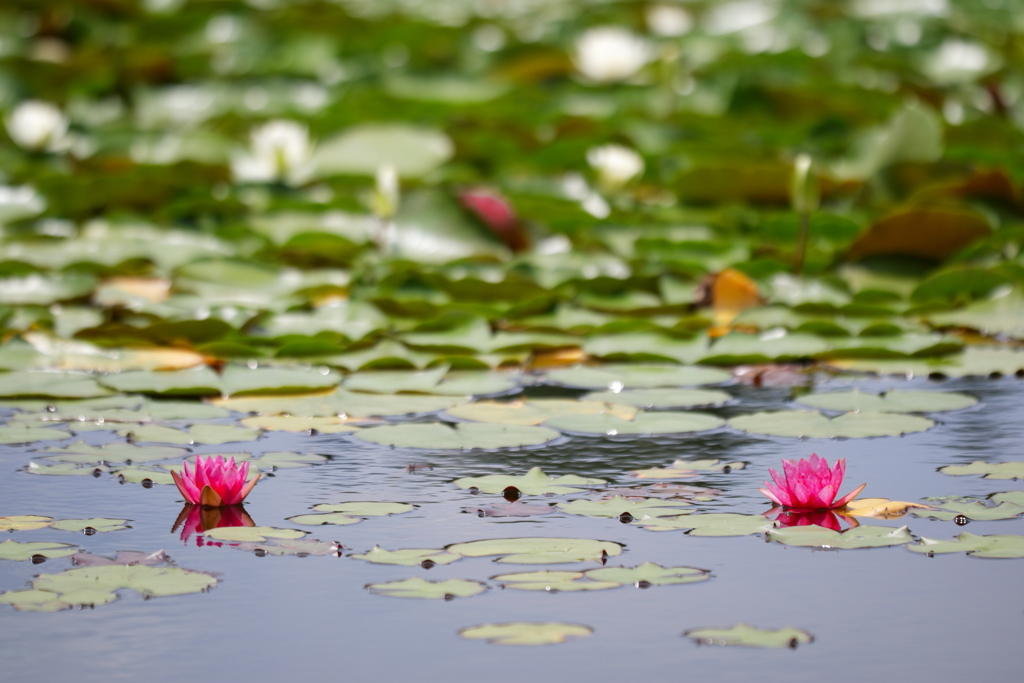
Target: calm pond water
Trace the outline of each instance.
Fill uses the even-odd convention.
[[[454,452],[387,448],[363,444],[343,435],[268,434],[255,443],[196,448],[198,452],[299,450],[332,456],[327,464],[279,471],[258,485],[245,507],[258,526],[294,527],[284,518],[303,513],[314,504],[356,500],[401,501],[417,505],[415,512],[342,527],[311,527],[311,537],[342,543],[344,557],[263,557],[236,549],[183,543],[171,529],[180,510],[180,495],[172,486],[119,485],[113,477],[36,477],[21,471],[33,457],[29,447],[0,447],[0,515],[36,514],[62,518],[131,518],[131,529],[88,536],[49,529],[17,532],[7,538],[72,542],[95,554],[164,549],[180,567],[216,573],[222,581],[209,593],[144,600],[129,590],[109,606],[47,614],[21,613],[2,605],[4,678],[11,680],[246,680],[585,681],[776,680],[1019,681],[1024,622],[1020,560],[983,560],[956,553],[928,558],[900,547],[830,552],[763,542],[763,537],[701,538],[678,532],[652,532],[610,520],[556,514],[529,518],[481,518],[462,509],[501,497],[471,494],[450,483],[458,477],[499,473],[521,474],[535,465],[554,475],[574,473],[628,485],[627,470],[665,466],[678,458],[723,458],[748,461],[747,469],[689,480],[724,491],[699,511],[762,513],[770,507],[756,489],[781,459],[811,455],[848,459],[845,491],[867,481],[865,495],[913,502],[928,496],[978,496],[1022,489],[1022,482],[946,476],[936,469],[947,464],[1020,459],[1024,435],[1024,381],[1007,378],[946,381],[858,380],[855,385],[874,392],[894,387],[966,392],[982,400],[974,408],[932,416],[939,422],[932,430],[899,438],[834,440],[757,437],[726,429],[678,438],[568,438],[549,446],[527,450]],[[493,564],[489,558],[470,558],[430,569],[375,565],[346,557],[373,548],[431,548],[462,541],[519,536],[568,536],[621,542],[627,549],[608,566],[634,566],[644,562],[710,569],[713,579],[690,585],[551,594],[503,589],[488,577],[535,567]],[[456,633],[467,626],[512,621],[560,621],[590,626],[593,635],[550,647],[508,647],[461,639]],[[796,626],[814,634],[814,642],[791,651],[699,646],[681,636],[685,629],[732,625],[741,621],[765,628]],[[415,577],[481,579],[491,587],[484,594],[450,601],[399,599],[370,594],[365,584]],[[910,527],[914,534],[949,540],[965,529],[978,534],[1024,534],[1024,519],[970,523],[967,527],[908,515],[900,520],[864,520],[870,524]],[[39,571],[58,572],[72,565],[67,558],[41,563],[0,561],[0,590],[22,589]],[[787,407],[790,390],[731,385],[744,410]],[[114,438],[109,432],[91,432],[84,438],[97,443]],[[819,387],[838,388],[851,380],[825,380]],[[526,502],[551,502],[583,497],[571,495]]]

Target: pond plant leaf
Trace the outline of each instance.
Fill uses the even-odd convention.
[[[468,477],[459,479],[454,482],[456,486],[462,489],[475,488],[484,493],[492,494],[501,493],[509,488],[513,488],[526,495],[565,494],[582,492],[587,488],[606,484],[605,480],[581,477],[577,475],[564,475],[556,477],[546,475],[540,467],[530,469],[525,475],[488,475],[481,477]]]
[[[35,556],[40,556],[49,559],[53,559],[70,556],[77,552],[77,546],[63,543],[45,542],[20,542],[9,539],[0,542],[0,560],[26,561],[31,559]]]
[[[929,506],[916,503],[901,501],[894,501],[882,498],[874,498],[870,499],[855,499],[836,511],[845,516],[885,519],[896,519],[905,515],[908,510],[914,508],[932,510]]]
[[[722,462],[716,459],[710,460],[677,460],[665,468],[651,468],[632,471],[631,475],[639,479],[667,480],[696,477],[700,473],[726,473],[744,468],[746,463],[742,461]]]
[[[361,440],[389,446],[438,450],[455,450],[517,448],[540,445],[556,439],[560,433],[546,427],[517,425],[499,425],[484,423],[461,423],[451,426],[436,423],[432,424],[399,424],[364,428],[354,435]]]
[[[1024,462],[1016,461],[1001,463],[986,463],[982,461],[975,461],[967,465],[951,465],[939,468],[940,473],[956,476],[975,475],[982,474],[984,479],[1024,479]]]
[[[959,502],[945,502],[940,505],[942,509],[928,508],[924,510],[913,510],[914,514],[921,517],[927,517],[945,521],[951,521],[962,515],[972,521],[989,521],[1011,519],[1024,514],[1024,500],[1016,502],[999,498],[992,496],[997,505],[989,506],[981,501]],[[1024,492],[1012,492],[1020,494]]]
[[[0,445],[24,444],[70,438],[74,435],[69,432],[47,427],[40,427],[27,424],[10,424],[6,426],[0,426]]]
[[[349,419],[336,416],[330,417],[316,417],[268,415],[245,418],[240,421],[242,425],[254,430],[301,432],[313,434],[324,434],[343,433],[356,431],[360,428],[353,425]]]
[[[275,528],[262,526],[254,526],[252,527],[224,527],[209,529],[203,532],[204,536],[208,539],[232,543],[254,543],[263,542],[273,539],[300,539],[308,533],[300,530]]]
[[[776,541],[790,546],[813,547],[832,549],[845,549],[883,547],[910,543],[914,540],[907,526],[897,528],[878,526],[860,526],[841,532],[813,525],[795,526],[768,530],[766,538],[771,541]]]
[[[621,587],[620,583],[609,581],[586,580],[587,576],[584,572],[561,571],[548,570],[544,571],[505,574],[491,577],[492,580],[500,582],[503,588],[522,590],[554,592],[570,592],[600,590]]]
[[[81,590],[93,590],[111,592],[121,589],[132,589],[147,597],[159,597],[204,592],[215,586],[218,580],[210,574],[173,567],[156,567],[139,564],[85,567],[67,570],[59,574],[42,574],[33,581],[33,587],[38,590],[46,590],[61,594],[68,594]]]
[[[526,537],[475,541],[450,545],[446,548],[449,553],[470,557],[500,556],[495,561],[500,563],[523,564],[552,564],[596,561],[601,562],[607,558],[621,554],[623,546],[618,543],[585,539],[563,538],[532,538]]]
[[[266,452],[250,461],[262,471],[270,470],[289,469],[327,463],[327,456],[314,453],[276,452]],[[240,461],[239,454],[235,454],[236,461]]]
[[[525,646],[558,644],[574,638],[586,637],[593,633],[593,629],[583,625],[554,622],[512,622],[500,624],[488,624],[466,628],[459,631],[460,636],[467,639],[481,639],[493,644],[506,645],[521,645]]]
[[[143,463],[181,457],[187,453],[186,449],[167,446],[154,446],[144,447],[122,442],[114,442],[95,447],[80,440],[65,447],[51,447],[40,451],[46,459],[72,463],[92,464],[105,463]]]
[[[50,526],[55,529],[65,531],[80,532],[92,530],[92,532],[107,532],[121,530],[130,528],[127,522],[132,520],[105,518],[91,518],[89,519],[69,519],[55,520]]]
[[[670,501],[662,499],[631,499],[618,496],[610,499],[595,501],[583,499],[566,502],[558,503],[557,507],[564,513],[575,515],[604,518],[620,518],[627,514],[630,518],[646,518],[673,517],[690,512],[679,508],[689,507],[691,503],[684,501]]]
[[[199,424],[189,427],[186,431],[160,425],[141,425],[118,431],[118,435],[129,439],[134,443],[150,442],[189,445],[220,445],[226,443],[250,441],[256,440],[261,434],[261,430],[229,425]]]
[[[61,463],[53,465],[41,465],[35,462],[30,462],[25,470],[30,474],[56,476],[86,476],[90,475],[97,476],[110,470],[105,466],[101,465],[93,465],[84,467],[74,463]]]
[[[700,582],[708,580],[711,576],[710,570],[701,569],[690,567],[664,567],[654,563],[648,562],[633,568],[621,567],[607,567],[585,571],[585,575],[589,578],[601,581],[608,581],[623,585],[631,584],[637,587],[675,585]]]
[[[339,513],[362,517],[385,516],[406,513],[415,509],[414,505],[403,503],[368,501],[353,501],[334,504],[316,504],[312,509],[319,512]]]
[[[978,400],[965,394],[947,392],[895,390],[882,394],[863,393],[855,389],[850,391],[809,394],[799,397],[799,403],[819,409],[855,412],[870,411],[897,413],[925,413],[958,410],[978,404]]]
[[[163,564],[169,561],[169,557],[162,549],[151,553],[135,551],[118,551],[113,558],[82,551],[72,556],[72,561],[75,565],[84,567],[91,566],[126,565],[134,565],[138,564],[149,565]]]
[[[508,402],[490,401],[482,401],[454,407],[445,411],[445,415],[456,419],[498,424],[539,425],[552,418],[575,415],[596,415],[609,414],[626,420],[631,419],[638,413],[635,407],[599,401],[582,401],[562,399],[536,399],[527,401],[521,400]]]
[[[910,551],[929,555],[953,553],[965,553],[971,556],[985,558],[1007,559],[1024,558],[1024,536],[1018,535],[976,535],[964,531],[951,541],[943,541],[924,537],[920,538],[919,543],[907,546]]]
[[[735,646],[772,648],[790,648],[795,649],[798,645],[811,643],[814,639],[812,635],[806,631],[793,627],[788,627],[777,629],[762,629],[742,623],[728,628],[702,628],[686,630],[683,635],[702,645]]]
[[[402,580],[383,583],[367,584],[366,589],[372,593],[392,597],[427,599],[439,599],[448,600],[458,597],[471,597],[487,591],[487,586],[481,582],[477,581],[461,579],[452,579],[441,581],[431,581],[415,577]]]
[[[677,409],[699,407],[711,407],[720,406],[731,401],[733,396],[723,391],[713,390],[666,388],[628,390],[617,392],[608,391],[591,393],[584,396],[583,400],[627,405],[646,410]]]
[[[356,524],[362,521],[360,518],[348,516],[340,513],[322,513],[320,514],[306,514],[298,515],[286,518],[286,520],[301,525],[317,526],[324,525],[335,525],[340,526]]]
[[[42,529],[48,526],[55,520],[50,517],[31,515],[22,515],[18,516],[12,516],[0,517],[0,532],[7,532]]]
[[[768,532],[777,526],[775,522],[760,515],[746,515],[731,513],[709,513],[705,514],[694,514],[672,518],[637,519],[632,523],[646,529],[654,531],[687,530],[688,535],[721,537],[730,536],[741,536]]]
[[[253,394],[290,394],[328,389],[337,386],[342,379],[336,372],[279,367],[257,367],[253,370],[247,367],[229,366],[219,375],[208,368],[176,371],[131,371],[109,375],[102,378],[101,384],[116,391],[164,396],[241,396]]]
[[[610,414],[598,415],[582,415],[559,417],[548,420],[545,424],[550,427],[571,434],[598,435],[614,436],[621,435],[639,435],[648,436],[678,434],[692,432],[707,431],[722,426],[725,421],[713,415],[691,412],[658,411],[660,412],[640,412],[631,420],[625,420]]]
[[[430,414],[464,403],[467,399],[463,397],[399,394],[372,394],[349,392],[342,388],[326,394],[271,396],[262,395],[223,399],[212,399],[214,404],[234,411],[266,416],[285,415],[299,417],[331,417],[364,418]]]
[[[527,517],[551,514],[557,509],[550,505],[527,504],[519,501],[504,502],[492,503],[484,506],[463,508],[463,512],[473,514],[482,517]]]
[[[636,365],[611,364],[600,367],[580,367],[552,370],[546,373],[547,382],[572,388],[619,392],[625,389],[677,388],[682,387],[721,383],[730,380],[730,374],[718,369],[696,366]]]
[[[9,398],[27,398],[70,399],[91,398],[112,395],[112,391],[99,385],[95,379],[87,375],[56,372],[39,372],[12,371],[8,372],[0,372],[0,397]]]
[[[300,538],[290,539],[273,538],[266,541],[253,543],[245,542],[237,544],[238,549],[255,553],[260,556],[295,556],[299,557],[314,556],[331,556],[340,557],[341,547],[337,542],[328,542],[310,538]]]
[[[112,470],[112,474],[116,475],[118,479],[125,483],[142,484],[148,482],[159,485],[173,485],[174,481],[172,476],[169,472],[156,469],[151,469],[144,467],[122,467]]]
[[[349,555],[353,558],[359,559],[376,564],[383,564],[405,566],[418,566],[428,563],[432,565],[446,565],[461,559],[461,555],[453,554],[444,549],[403,549],[392,551],[388,551],[376,546],[366,553]]]
[[[806,438],[865,438],[885,436],[898,436],[908,433],[924,431],[934,426],[934,422],[926,418],[904,414],[873,412],[845,413],[834,418],[829,418],[815,411],[795,410],[784,410],[755,413],[731,418],[728,423],[732,427],[749,433]]]

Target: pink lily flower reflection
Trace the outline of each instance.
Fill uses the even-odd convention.
[[[859,524],[855,518],[830,509],[803,511],[788,510],[779,506],[775,506],[763,514],[765,518],[777,520],[780,528],[814,525],[840,532],[844,530],[843,521],[847,524],[846,528],[857,528]]]
[[[240,504],[251,491],[260,478],[259,472],[252,480],[245,482],[248,477],[250,462],[236,464],[233,456],[225,461],[221,455],[207,457],[197,456],[194,468],[190,470],[189,462],[185,462],[181,474],[172,471],[172,476],[177,487],[188,503],[204,506],[216,507]]]
[[[825,459],[813,454],[810,458],[797,461],[783,461],[784,476],[780,476],[776,470],[768,469],[774,483],[764,482],[767,488],[757,489],[776,504],[793,511],[808,511],[841,508],[851,501],[866,487],[865,483],[842,498],[836,499],[845,473],[845,460],[840,458],[832,468]]]

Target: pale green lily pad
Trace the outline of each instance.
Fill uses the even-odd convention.
[[[156,567],[141,565],[112,565],[71,569],[59,574],[42,574],[33,581],[33,587],[38,590],[46,590],[62,594],[67,594],[82,590],[93,590],[110,592],[124,588],[134,590],[147,597],[169,596],[203,592],[217,585],[217,579],[209,574],[172,567]]]
[[[148,481],[154,484],[163,485],[174,485],[173,477],[166,471],[162,471],[158,469],[150,469],[143,467],[122,467],[112,471],[113,474],[123,479],[125,483],[141,484]],[[176,471],[180,471],[180,466],[176,466]]]
[[[214,405],[196,402],[187,402],[149,399],[145,401],[139,409],[140,413],[146,415],[153,420],[190,420],[218,419],[230,416],[230,411]]]
[[[608,335],[599,335],[588,338],[582,347],[587,354],[609,361],[664,362],[674,362],[684,364],[694,364],[707,355],[708,339],[702,335],[690,340],[682,340],[650,332]],[[652,386],[680,386],[711,383],[726,380],[695,380],[675,382],[666,379],[667,384],[658,383]],[[614,387],[580,387],[585,388],[615,388]]]
[[[924,431],[934,426],[934,422],[926,418],[905,414],[873,412],[847,413],[831,419],[815,411],[786,410],[764,412],[730,418],[729,426],[749,433],[806,438],[864,438],[886,436],[898,436],[909,433]]]
[[[509,402],[483,401],[454,407],[445,411],[445,415],[457,419],[496,424],[539,425],[552,418],[575,415],[598,415],[609,414],[627,420],[632,419],[637,413],[637,409],[631,406],[611,404],[597,401],[580,401],[568,399],[534,399],[527,401],[518,400]]]
[[[320,512],[339,513],[362,517],[383,516],[406,513],[414,510],[415,506],[404,503],[365,501],[353,501],[334,504],[320,504],[313,506],[312,510]]]
[[[651,389],[628,390],[619,392],[608,391],[591,393],[584,396],[584,400],[630,405],[642,409],[655,410],[720,406],[732,400],[732,396],[726,392],[715,390],[663,388]]]
[[[408,579],[384,583],[368,584],[365,588],[374,594],[392,597],[449,600],[456,597],[471,597],[487,591],[487,586],[478,581],[459,579],[453,579],[442,581],[431,581],[415,577]]]
[[[683,635],[702,645],[737,646],[773,648],[795,648],[800,644],[808,644],[814,641],[813,635],[803,630],[793,627],[789,627],[778,629],[761,629],[741,623],[728,628],[702,628],[686,630]]]
[[[77,546],[63,543],[45,542],[29,542],[23,543],[8,539],[0,542],[0,560],[26,561],[37,555],[50,559],[54,559],[73,555],[77,550]]]
[[[33,515],[21,515],[19,516],[12,516],[0,517],[0,532],[5,532],[31,530],[41,529],[49,526],[54,519],[50,517]]]
[[[405,392],[420,393],[430,393],[439,383],[448,372],[449,368],[446,364],[438,367],[420,371],[370,371],[353,373],[346,378],[343,385],[345,390],[381,394],[389,394]]]
[[[95,379],[87,375],[64,373],[11,371],[13,372],[0,372],[0,397],[11,398],[40,398],[63,399],[93,398],[113,394],[110,390],[99,385]]]
[[[107,532],[121,530],[130,528],[126,523],[132,520],[105,518],[91,518],[89,519],[66,519],[54,521],[50,526],[55,529],[66,531],[81,532],[90,529],[96,532]]]
[[[303,432],[312,434],[321,433],[326,434],[358,431],[359,427],[352,425],[347,419],[338,417],[270,416],[258,416],[241,419],[241,424],[252,429],[271,431]]]
[[[652,518],[678,516],[690,512],[679,508],[692,506],[690,502],[682,501],[674,501],[652,498],[637,500],[616,496],[609,500],[592,501],[583,499],[560,503],[556,506],[563,512],[575,515],[604,518],[615,518],[627,514],[635,518],[647,517]]]
[[[880,547],[900,545],[912,542],[913,538],[907,526],[897,528],[881,526],[869,526],[863,525],[840,532],[814,525],[773,529],[767,532],[767,539],[792,546],[825,548],[830,549],[846,549]]]
[[[545,571],[514,573],[495,576],[491,578],[502,583],[501,587],[522,590],[553,592],[570,592],[600,590],[620,587],[622,584],[612,581],[604,581],[586,580],[587,576],[583,572],[557,571]]]
[[[977,535],[966,532],[962,532],[954,541],[944,541],[922,537],[918,544],[907,546],[910,551],[929,555],[962,552],[975,557],[1005,559],[1024,558],[1024,535]]]
[[[187,431],[159,425],[146,425],[136,426],[118,431],[118,435],[130,439],[133,443],[149,442],[194,445],[220,445],[226,443],[253,441],[261,435],[261,430],[246,428],[230,425],[200,424],[189,427]]]
[[[913,514],[922,517],[927,517],[947,521],[951,521],[961,514],[973,521],[989,521],[1011,519],[1024,513],[1024,505],[1008,501],[1003,501],[994,506],[988,506],[980,501],[972,501],[968,502],[946,502],[941,505],[942,510],[911,510]]]
[[[340,526],[356,524],[363,520],[339,513],[324,513],[322,514],[304,514],[286,518],[286,520],[296,524],[313,526],[328,525],[336,525]]]
[[[896,413],[925,413],[958,410],[973,406],[978,403],[977,399],[965,394],[949,392],[895,390],[880,395],[860,392],[857,388],[850,391],[808,394],[799,398],[799,403],[818,409],[859,412],[864,411],[874,411]]]
[[[177,371],[129,371],[107,375],[100,380],[103,385],[117,391],[165,396],[241,396],[249,394],[289,394],[327,389],[336,386],[342,378],[334,371],[322,372],[312,369],[261,367],[250,369],[246,367],[228,366],[220,376],[206,367],[197,369]]]
[[[28,424],[0,426],[0,444],[19,444],[53,440],[58,440],[73,437],[72,433],[46,427],[39,427]]]
[[[121,442],[108,443],[102,446],[95,446],[79,441],[62,448],[51,447],[41,451],[46,459],[63,462],[88,464],[97,463],[142,463],[181,457],[187,453],[186,449],[162,446],[143,447]]]
[[[566,538],[528,538],[495,539],[453,544],[446,548],[449,553],[470,557],[501,556],[495,562],[518,564],[554,564],[593,561],[598,561],[621,554],[623,545],[613,542]]]
[[[434,450],[450,450],[515,448],[541,445],[559,437],[559,432],[544,427],[516,425],[499,425],[483,423],[462,423],[452,426],[436,424],[399,424],[366,428],[356,433],[356,437],[368,442],[397,447],[422,448]]]
[[[983,474],[985,479],[1024,479],[1024,462],[1018,461],[999,463],[986,463],[982,461],[975,461],[968,465],[952,465],[938,468],[944,474],[958,476]]]
[[[54,465],[46,466],[40,465],[34,462],[30,462],[26,468],[26,471],[31,474],[54,476],[82,476],[93,475],[97,472],[106,472],[110,470],[104,465],[92,465],[84,467],[74,463],[61,463]]]
[[[493,644],[506,645],[545,645],[563,643],[570,639],[590,636],[594,629],[583,625],[554,622],[511,622],[500,624],[488,624],[466,628],[459,631],[460,636],[467,639],[481,639]]]
[[[891,374],[909,377],[922,376],[926,377],[933,374],[950,377],[984,376],[995,375],[1013,375],[1024,370],[1024,351],[1012,348],[982,347],[967,346],[961,354],[926,360],[909,359],[905,360],[865,359],[836,361],[831,364],[842,369],[857,372],[870,372],[880,374]]]
[[[606,484],[605,480],[581,477],[577,475],[565,475],[558,477],[548,477],[539,466],[531,469],[524,475],[519,476],[507,475],[489,475],[481,477],[468,477],[455,480],[455,485],[463,489],[475,488],[484,493],[500,493],[510,487],[514,488],[526,495],[562,494],[582,492],[584,489],[580,487],[591,487]]]
[[[448,552],[444,549],[403,549],[392,551],[388,551],[376,546],[365,554],[354,554],[349,557],[379,564],[406,566],[417,566],[427,563],[434,565],[446,565],[461,559],[462,555],[456,555]]]
[[[632,523],[653,531],[689,530],[688,535],[715,537],[740,536],[765,533],[777,527],[775,522],[760,515],[746,515],[731,513],[710,513],[706,514],[695,514],[673,518],[656,518],[648,519],[640,518]]]
[[[717,369],[695,366],[623,365],[610,364],[600,368],[580,367],[552,370],[547,373],[547,381],[566,387],[604,391],[620,391],[627,389],[676,388],[680,387],[716,384],[730,380],[732,376],[727,372]]]
[[[7,591],[0,595],[0,604],[9,604],[19,611],[31,611],[47,613],[70,609],[73,605],[60,599],[60,595],[50,591],[22,590],[20,591]],[[117,599],[115,594],[107,594],[111,599]]]
[[[691,567],[664,567],[654,563],[648,562],[634,568],[618,567],[606,567],[585,571],[586,577],[600,581],[608,581],[623,585],[632,584],[638,587],[646,585],[674,585],[701,582],[707,580],[711,577],[710,571]]]
[[[261,526],[252,527],[223,527],[206,530],[203,533],[206,538],[221,541],[242,543],[246,542],[253,543],[264,542],[270,539],[301,539],[307,532],[291,529],[285,529]]]
[[[427,414],[453,407],[467,401],[465,397],[395,394],[397,395],[357,393],[339,389],[330,394],[306,396],[256,396],[213,400],[216,405],[235,411],[266,416],[287,414],[291,416],[312,417],[346,417],[350,418],[373,417],[385,417]]]
[[[267,470],[288,469],[326,463],[329,457],[323,455],[311,453],[279,452],[268,452],[250,461],[261,470]],[[234,454],[237,462],[240,454]]]
[[[725,421],[713,415],[691,412],[660,411],[660,412],[639,413],[630,421],[611,415],[581,415],[560,417],[548,420],[545,424],[555,429],[572,434],[597,435],[641,435],[648,436],[678,434],[711,430],[724,425]]]
[[[283,556],[296,556],[300,557],[313,556],[331,556],[340,557],[341,546],[334,542],[327,542],[309,538],[287,539],[274,538],[262,543],[241,543],[236,546],[242,550],[255,552],[260,555]]]
[[[444,133],[432,129],[402,124],[385,124],[381,123],[355,126],[336,136],[322,142],[318,148],[314,162],[320,176],[340,174],[373,176],[382,165],[390,165],[401,177],[420,177],[449,159],[455,151],[452,142]]]
[[[666,480],[695,477],[698,472],[714,473],[744,469],[746,462],[740,461],[722,462],[716,459],[707,459],[690,461],[684,460],[676,460],[669,466],[665,468],[651,468],[633,471],[629,474],[640,479]]]

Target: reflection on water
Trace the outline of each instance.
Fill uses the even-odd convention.
[[[181,529],[180,538],[183,543],[187,544],[192,536],[198,534],[195,539],[196,546],[201,546],[205,545],[201,534],[207,530],[223,527],[254,527],[255,523],[241,504],[228,506],[205,506],[186,503],[180,512],[172,528],[172,533]]]
[[[787,527],[815,525],[837,531],[841,531],[859,526],[856,519],[829,509],[808,511],[801,512],[789,510],[776,506],[764,514],[765,517],[777,521],[780,527]]]

